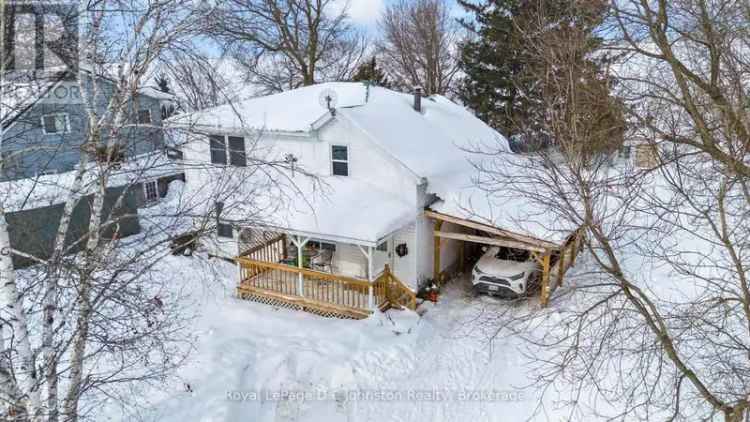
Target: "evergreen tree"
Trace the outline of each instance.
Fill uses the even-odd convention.
[[[478,117],[505,135],[513,134],[514,121],[518,121],[523,113],[524,101],[517,84],[524,67],[524,52],[518,40],[519,35],[514,28],[514,18],[519,12],[519,0],[483,0],[484,4],[477,4],[471,0],[457,0],[465,10],[473,15],[473,20],[461,19],[461,23],[473,36],[461,46],[461,66],[465,76],[458,89],[459,98],[469,107],[473,109]]]
[[[352,81],[367,81],[372,83],[375,85],[387,88],[392,87],[386,75],[377,65],[376,57],[374,55],[370,60],[366,61],[359,66],[352,78]]]
[[[538,47],[546,40],[558,37],[558,33],[572,27],[583,29],[589,38],[577,59],[581,68],[588,68],[591,83],[602,83],[592,76],[599,74],[601,62],[593,53],[600,47],[601,41],[595,34],[595,30],[601,22],[606,11],[606,1],[599,0],[485,0],[479,5],[474,0],[458,0],[459,4],[475,16],[472,21],[463,20],[462,24],[475,36],[462,45],[461,64],[466,77],[459,89],[459,96],[465,104],[476,112],[477,116],[505,135],[510,136],[522,133],[528,138],[530,133],[534,133],[535,124],[544,121],[548,104],[544,97],[551,95],[540,81],[541,72]],[[540,133],[536,141],[546,142],[543,138],[549,134]],[[547,22],[543,28],[537,27],[540,21]]]

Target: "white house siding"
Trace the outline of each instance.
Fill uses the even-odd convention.
[[[238,256],[239,252],[237,238],[238,240],[238,230],[233,230],[233,238],[229,238],[219,237],[216,233],[203,237],[202,241],[209,254],[220,257],[231,258]]]
[[[394,233],[391,244],[392,252],[393,274],[400,280],[408,285],[414,290],[418,289],[417,268],[418,250],[416,232],[418,231],[416,222]],[[400,257],[396,254],[395,249],[400,244],[407,244],[407,255]]]
[[[365,256],[360,250],[358,246],[344,243],[337,243],[333,261],[333,266],[334,272],[345,275],[362,278],[367,278],[367,261]]]

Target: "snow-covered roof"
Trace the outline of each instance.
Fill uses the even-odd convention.
[[[310,133],[316,129],[316,123],[330,115],[320,101],[326,94],[335,93],[337,118],[347,119],[414,175],[416,182],[427,181],[427,193],[436,195],[440,200],[430,207],[436,211],[491,225],[517,233],[555,242],[562,241],[569,232],[566,228],[557,227],[554,221],[544,221],[543,213],[536,212],[534,205],[517,198],[501,198],[495,194],[489,195],[475,184],[481,174],[474,164],[484,156],[471,152],[488,149],[512,154],[506,139],[467,110],[442,96],[437,95],[422,99],[422,112],[413,109],[414,96],[360,83],[325,83],[265,97],[261,97],[172,118],[177,125],[242,132],[253,130]],[[389,193],[366,189],[352,181],[336,179],[332,195],[328,200],[331,208],[317,208],[315,225],[303,217],[294,220],[293,228],[310,225],[310,230],[319,233],[335,233],[343,231],[341,221],[351,222],[351,217],[343,220],[343,212],[359,217],[367,231],[356,235],[369,240],[398,224],[389,220],[389,215],[400,217],[401,210]],[[372,215],[371,203],[378,203],[382,214]],[[382,204],[392,204],[396,208],[391,212]],[[527,221],[529,215],[534,215],[535,224]],[[414,210],[405,208],[406,215]]]
[[[58,89],[59,85],[63,84],[78,83],[71,73],[62,70],[60,71],[51,71],[41,74],[24,72],[6,73],[0,84],[0,125],[3,129],[8,127],[17,119],[33,106],[42,100],[51,98],[58,104],[64,104],[65,98],[50,97],[50,93]],[[175,99],[174,95],[163,92],[151,86],[144,86],[138,89],[138,94],[162,101],[170,101]],[[100,80],[110,80],[101,76]]]
[[[352,243],[365,243],[375,245],[386,236],[401,228],[407,223],[413,220],[414,214],[413,204],[408,203],[391,192],[385,191],[360,179],[333,177],[324,177],[322,191],[316,194],[290,195],[288,204],[269,216],[267,223],[282,228],[290,228],[303,234],[321,234],[336,235],[336,240]],[[305,193],[312,192],[312,180],[308,178],[298,178],[296,188]]]
[[[362,83],[328,83],[301,88],[269,96],[259,97],[173,117],[171,120],[173,124],[208,129],[235,129],[239,131],[258,130],[288,132],[309,132],[313,124],[328,113],[323,104],[328,93],[335,93],[335,103],[337,108],[342,108],[360,106],[366,104],[367,88]]]

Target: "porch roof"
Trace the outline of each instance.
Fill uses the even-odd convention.
[[[386,192],[365,181],[350,177],[321,177],[318,182],[306,177],[299,177],[294,180],[294,186],[285,186],[283,194],[283,206],[277,206],[264,222],[264,226],[295,234],[326,240],[345,242],[375,247],[384,237],[415,220],[416,214],[415,206],[393,192]],[[222,219],[231,220],[235,217],[239,222],[241,215],[233,215],[231,211],[229,215],[222,215]]]

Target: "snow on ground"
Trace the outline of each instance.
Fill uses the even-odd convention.
[[[220,259],[210,259],[200,252],[194,257],[168,256],[157,264],[158,278],[173,290],[160,296],[182,301],[186,318],[196,317],[186,336],[195,338],[196,342],[185,365],[159,387],[134,387],[132,401],[143,408],[136,414],[122,410],[116,400],[111,400],[94,418],[102,421],[221,422],[384,421],[520,421],[533,416],[533,420],[567,420],[566,414],[554,411],[554,397],[544,398],[544,412],[535,415],[540,403],[539,393],[531,388],[524,342],[520,337],[503,334],[490,344],[488,337],[497,331],[481,316],[484,311],[506,310],[519,314],[539,311],[538,301],[534,299],[513,303],[471,294],[466,278],[455,279],[446,286],[438,304],[425,303],[419,308],[422,316],[410,311],[388,311],[360,321],[329,319],[305,313],[237,299],[233,295],[238,275],[236,265]],[[177,189],[170,189],[170,195],[159,206],[141,210],[143,227],[147,229],[164,222],[166,211],[178,200]]]
[[[192,331],[199,339],[195,352],[177,376],[156,391],[145,392],[148,408],[142,420],[169,422],[200,421],[366,421],[370,420],[431,421],[475,420],[482,421],[522,420],[532,414],[538,403],[537,394],[521,387],[528,384],[518,341],[511,338],[499,339],[490,349],[476,316],[480,306],[513,306],[490,298],[475,298],[469,294],[464,280],[457,280],[449,285],[437,305],[425,306],[423,317],[409,311],[392,311],[360,321],[328,319],[304,313],[236,299],[232,294],[237,269],[226,261],[181,257],[168,257],[161,265],[173,274],[176,287],[193,298],[195,310],[200,315]],[[108,409],[106,420],[123,420],[114,409]],[[278,396],[284,391],[291,393],[288,397]],[[538,306],[531,303],[515,306]]]

